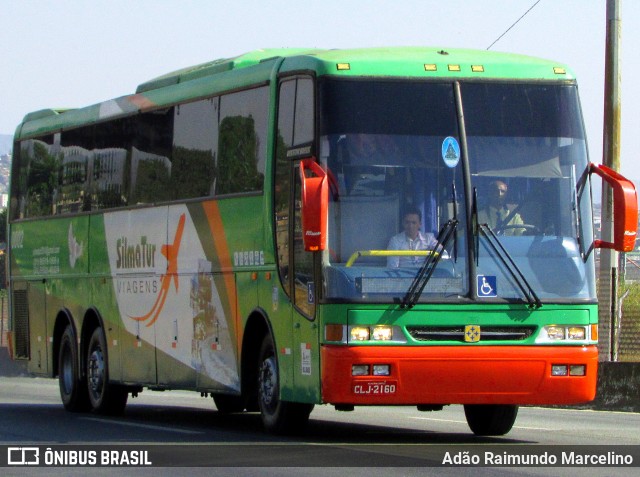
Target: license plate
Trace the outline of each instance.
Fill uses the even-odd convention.
[[[386,381],[384,382],[359,382],[353,384],[353,393],[357,395],[388,395],[395,394],[397,389],[397,381]]]

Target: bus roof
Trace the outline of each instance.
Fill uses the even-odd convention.
[[[225,58],[175,71],[140,84],[133,94],[78,109],[45,109],[27,114],[16,132],[16,140],[59,131],[187,101],[267,82],[279,73],[313,72],[317,75],[379,77],[487,79],[574,80],[574,75],[564,64],[527,56],[478,50],[419,47],[388,47],[343,50],[293,49],[271,49],[257,50],[232,58]]]

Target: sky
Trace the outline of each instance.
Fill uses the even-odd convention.
[[[485,50],[535,4],[535,0],[136,0],[0,0],[0,134],[12,134],[26,113],[45,108],[70,108],[84,106],[132,93],[138,84],[171,71],[220,58],[229,58],[255,49],[289,47],[342,48],[385,46],[432,46],[440,48],[469,48]],[[606,0],[540,0],[530,12],[492,46],[491,50],[538,56],[570,65],[577,77],[592,162],[602,163],[605,46],[606,42]],[[621,89],[621,172],[633,179],[640,179],[640,128],[634,114],[640,110],[640,64],[637,49],[640,45],[640,0],[620,0],[622,30],[620,47]]]

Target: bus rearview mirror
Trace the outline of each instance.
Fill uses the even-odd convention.
[[[303,239],[305,251],[322,251],[326,249],[327,226],[328,194],[328,180],[326,172],[319,165],[314,158],[301,160],[299,169],[302,188],[301,200],[302,204],[302,225]]]
[[[614,249],[621,252],[628,252],[634,250],[636,238],[638,219],[638,202],[636,190],[634,184],[623,176],[615,171],[603,165],[590,164],[590,172],[599,175],[603,180],[611,186],[613,191],[614,225],[613,242],[607,242],[600,240],[595,241],[595,248],[607,248]]]

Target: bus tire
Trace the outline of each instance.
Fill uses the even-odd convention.
[[[267,431],[277,434],[296,434],[301,432],[306,428],[313,405],[304,403],[297,403],[280,400],[280,391],[278,365],[272,336],[266,335],[261,346],[258,365],[258,401],[263,425]]]
[[[517,416],[518,410],[518,405],[464,405],[464,409],[467,422],[470,428],[475,435],[482,436],[498,436],[507,434],[512,428]]]
[[[74,412],[81,412],[88,411],[90,407],[89,399],[85,380],[81,376],[79,372],[79,366],[77,341],[71,325],[68,325],[65,330],[61,338],[58,356],[58,376],[61,399],[64,407],[67,411]]]
[[[126,405],[128,397],[128,391],[126,387],[110,383],[109,378],[106,341],[102,328],[98,327],[93,332],[88,343],[86,364],[87,368],[86,378],[89,401],[94,412],[102,414],[113,415],[122,414]]]
[[[238,396],[225,394],[213,393],[212,396],[215,405],[218,411],[223,414],[237,413],[245,411],[245,401],[243,396]]]

